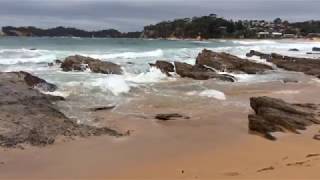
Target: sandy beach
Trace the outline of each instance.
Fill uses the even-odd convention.
[[[92,114],[100,125],[105,125],[124,132],[129,130],[131,135],[118,138],[106,136],[86,138],[78,138],[71,140],[60,139],[52,146],[41,148],[27,146],[24,150],[18,149],[1,149],[0,163],[0,178],[5,179],[11,178],[26,179],[148,179],[319,179],[320,155],[320,143],[312,138],[319,131],[319,127],[313,125],[299,135],[288,133],[277,133],[278,141],[269,141],[259,136],[248,133],[248,114],[252,111],[249,105],[249,98],[256,96],[267,96],[280,98],[293,103],[313,103],[320,104],[320,99],[316,98],[320,87],[319,81],[311,77],[298,73],[300,78],[304,80],[299,83],[283,83],[279,81],[273,82],[231,84],[210,80],[201,82],[187,79],[173,82],[160,83],[155,86],[162,91],[157,93],[150,89],[150,93],[136,91],[139,98],[134,98],[111,111],[103,111]],[[226,100],[219,100],[214,98],[191,96],[187,94],[194,85],[200,83],[203,87],[216,89],[225,93]],[[190,119],[182,119],[173,121],[163,122],[153,119],[156,113],[179,113],[190,117]]]

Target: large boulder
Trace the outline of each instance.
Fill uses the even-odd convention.
[[[155,67],[161,70],[161,72],[166,74],[167,76],[171,76],[170,73],[170,72],[174,72],[174,65],[171,63],[166,61],[158,60],[159,61],[155,61],[157,62],[153,64],[151,62],[150,65],[151,67]]]
[[[226,74],[219,74],[217,73],[213,70],[204,66],[200,65],[193,65],[195,66],[186,63],[180,62],[174,62],[176,71],[177,74],[184,78],[187,77],[187,78],[191,78],[196,80],[200,80],[217,79],[224,81],[235,82],[236,80],[236,78],[230,75]]]
[[[272,98],[268,97],[251,97],[250,100],[250,104],[255,113],[248,116],[249,122],[249,130],[262,135],[266,138],[272,140],[276,140],[276,138],[270,133],[275,132],[283,132],[288,131],[293,132],[299,134],[299,130],[305,130],[307,126],[314,124],[320,124],[320,120],[317,118],[317,114],[318,106],[311,104],[291,104],[279,99]]]
[[[249,74],[253,74],[262,73],[268,70],[272,70],[272,67],[269,66],[264,64],[252,62],[252,61],[246,59],[242,59],[236,56],[231,55],[223,52],[221,53],[215,52],[208,50],[204,49],[198,56],[196,60],[196,64],[207,66],[211,67],[219,71],[228,72],[243,72]]]
[[[111,62],[102,61],[97,59],[92,58],[78,55],[74,55],[76,56],[70,56],[68,57],[62,62],[61,67],[63,71],[85,71],[88,67],[92,72],[96,73],[111,74],[122,74],[122,71],[121,66]]]
[[[320,78],[320,59],[302,58],[285,56],[278,54],[275,53],[267,54],[255,51],[250,51],[249,55],[256,54],[254,55],[261,56],[259,57],[267,60],[267,61],[272,63],[276,65],[279,69],[280,68],[290,71],[293,71],[302,72],[308,75],[312,75],[317,77]]]
[[[111,129],[104,127],[100,128],[82,124],[78,124],[64,115],[64,114],[59,111],[54,102],[61,100],[64,98],[44,94],[33,88],[35,82],[43,82],[38,78],[29,74],[30,78],[26,78],[25,73],[15,72],[13,73],[0,73],[0,104],[1,108],[0,115],[0,146],[5,147],[16,147],[25,143],[36,146],[44,146],[54,143],[58,136],[82,136],[80,137],[95,136],[106,134],[120,136],[121,134]]]

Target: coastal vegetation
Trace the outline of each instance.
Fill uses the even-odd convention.
[[[230,20],[220,17],[215,14],[211,14],[206,16],[198,17],[177,19],[169,21],[163,21],[153,25],[145,26],[142,32],[127,32],[125,33],[115,29],[111,29],[96,31],[87,31],[74,28],[64,27],[59,27],[47,29],[41,29],[33,26],[25,27],[17,27],[7,26],[2,28],[3,34],[7,36],[32,36],[41,37],[45,36],[50,37],[66,37],[71,36],[75,37],[102,38],[106,37],[115,38],[168,38],[191,39],[199,38],[203,39],[216,38],[281,38],[320,37],[320,21],[314,21],[314,20],[302,22],[295,22],[291,23],[288,21],[277,18],[273,21],[259,20]]]

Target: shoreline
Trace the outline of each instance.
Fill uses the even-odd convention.
[[[79,55],[69,56],[63,60],[56,61],[50,65],[42,64],[48,70],[53,69],[52,77],[61,72],[65,75],[76,76],[78,85],[72,84],[75,80],[65,81],[52,81],[61,84],[71,83],[74,95],[65,98],[43,94],[41,91],[57,90],[58,86],[24,72],[14,73],[18,77],[5,79],[2,75],[0,90],[3,110],[0,114],[0,118],[4,119],[0,139],[2,144],[4,135],[10,147],[12,143],[11,133],[23,138],[17,142],[17,148],[0,148],[0,179],[16,178],[21,179],[42,179],[46,178],[61,179],[71,178],[104,179],[241,179],[257,178],[272,179],[310,178],[319,179],[318,169],[320,165],[320,144],[313,136],[320,133],[319,126],[304,122],[305,118],[290,113],[306,108],[304,116],[318,118],[320,114],[317,109],[320,104],[319,91],[320,85],[318,68],[320,63],[310,58],[296,58],[250,50],[246,57],[260,56],[262,61],[252,61],[229,54],[204,49],[196,58],[194,65],[181,62],[158,61],[154,64],[145,63],[149,69],[157,70],[156,75],[166,79],[148,84],[139,83],[129,86],[123,78],[122,65]],[[265,131],[277,137],[276,142],[263,138],[264,129],[252,131],[249,115],[255,114],[265,118],[252,105],[251,98],[264,96],[285,100],[290,105],[280,105],[285,110],[267,106],[263,108],[281,111],[273,117],[296,122],[293,129],[287,128],[276,121],[264,119],[260,124],[281,127]],[[109,96],[108,91],[98,91],[96,79],[100,79],[99,83],[110,88],[114,94]],[[52,125],[44,126],[42,112],[48,112],[50,117],[43,114]],[[157,118],[158,114],[173,115],[177,118],[161,119]],[[22,123],[16,123],[15,117],[28,125],[29,129],[19,128]],[[86,89],[85,82],[91,83],[92,89]],[[76,120],[81,125],[67,123]],[[102,101],[106,106],[95,106]],[[78,74],[87,74],[79,78]],[[108,76],[113,77],[106,82]],[[92,94],[100,94],[97,98]],[[117,90],[119,82],[121,89]],[[109,102],[118,102],[110,105]]]

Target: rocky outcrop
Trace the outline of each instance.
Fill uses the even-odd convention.
[[[78,55],[74,55],[76,56],[70,56],[68,57],[62,62],[61,67],[63,71],[84,71],[88,69],[89,68],[92,72],[96,73],[111,74],[122,74],[122,70],[120,66],[111,62],[107,62],[92,58]]]
[[[305,130],[307,126],[314,124],[320,124],[320,121],[317,115],[318,106],[311,104],[291,104],[279,99],[272,98],[268,97],[254,97],[250,99],[250,104],[255,113],[248,116],[249,122],[249,130],[262,135],[266,138],[270,140],[276,140],[276,137],[272,136],[271,132],[283,132],[288,131],[299,134],[299,130]]]
[[[43,94],[33,87],[46,81],[25,72],[16,72],[14,73],[0,73],[0,104],[1,108],[0,115],[0,146],[5,147],[16,147],[26,143],[35,146],[44,146],[54,143],[58,136],[68,136],[66,137],[77,136],[83,137],[92,136],[96,136],[106,134],[117,136],[123,135],[114,130],[104,127],[100,128],[76,123],[76,122],[70,119],[58,110],[54,102],[61,100],[64,98]]]
[[[174,72],[174,65],[172,63],[165,61],[158,60],[155,64],[150,64],[151,67],[155,67],[161,70],[161,72],[167,75],[167,76],[171,76],[170,72]]]
[[[186,78],[185,77],[194,79],[199,80],[218,79],[224,81],[235,82],[236,80],[236,78],[230,75],[226,74],[220,74],[216,73],[213,69],[205,67],[205,66],[197,64],[198,65],[193,65],[195,66],[186,63],[180,62],[174,62],[176,71],[177,74],[184,78]]]
[[[53,92],[54,91],[57,89],[57,86],[42,79],[38,77],[34,76],[29,73],[21,71],[22,72],[18,72],[17,75],[22,77],[25,81],[27,85],[32,87],[34,88],[38,88],[43,91]]]
[[[317,77],[320,78],[320,60],[318,59],[301,58],[295,57],[284,56],[279,54],[273,53],[271,54],[267,54],[255,51],[249,51],[251,52],[246,55],[248,56],[252,56],[254,55],[267,60],[267,61],[272,63],[276,65],[278,67],[289,71],[293,71],[302,72],[308,75],[312,75]]]
[[[215,52],[208,50],[204,49],[198,56],[196,60],[196,64],[210,67],[215,69],[219,71],[228,72],[243,72],[249,74],[255,74],[262,73],[268,70],[272,70],[272,67],[269,66],[264,64],[256,63],[246,59],[242,59],[236,56],[231,55],[223,52],[221,53]]]

